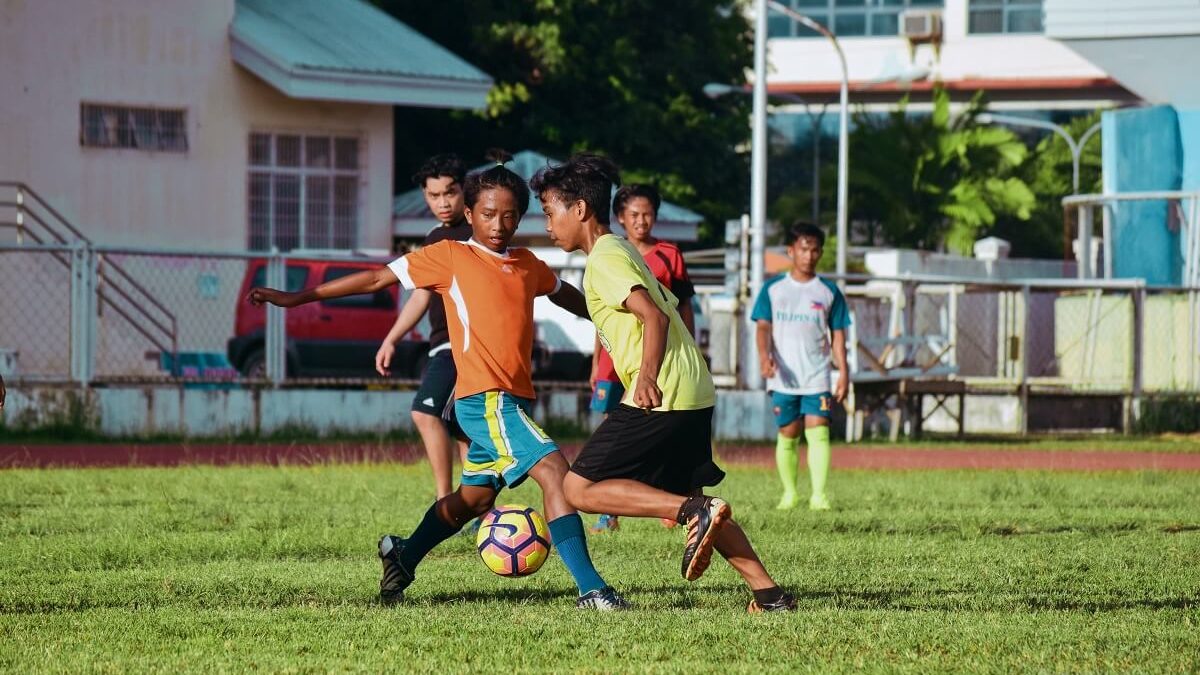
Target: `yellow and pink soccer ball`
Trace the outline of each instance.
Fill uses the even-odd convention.
[[[551,545],[546,521],[535,509],[522,505],[511,504],[495,507],[483,517],[476,539],[477,549],[485,565],[497,575],[508,577],[526,576],[535,573],[549,557]]]

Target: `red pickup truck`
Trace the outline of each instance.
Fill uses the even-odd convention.
[[[312,377],[377,377],[374,368],[374,355],[396,319],[400,302],[399,286],[395,286],[378,292],[313,303],[286,310],[287,372],[289,376]],[[248,263],[236,311],[235,334],[227,343],[227,359],[242,374],[249,377],[265,377],[265,308],[253,306],[243,300],[251,287],[266,285],[266,259],[255,259]],[[309,260],[288,260],[286,268],[286,291],[296,291],[364,270],[377,268],[382,262],[344,262],[313,259]],[[424,320],[398,344],[391,368],[394,377],[415,378],[420,376],[428,351],[428,322]]]

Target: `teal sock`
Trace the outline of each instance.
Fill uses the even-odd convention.
[[[416,529],[406,540],[405,545],[399,556],[400,560],[409,571],[413,571],[420,562],[432,549],[458,532],[462,527],[446,523],[437,513],[437,502],[429,509]]]
[[[560,556],[576,584],[580,595],[605,588],[608,584],[602,579],[594,567],[588,552],[582,519],[577,513],[572,513],[553,520],[548,523],[553,546],[558,550]]]

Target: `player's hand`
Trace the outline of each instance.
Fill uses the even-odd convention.
[[[283,307],[290,307],[295,306],[295,294],[264,287],[257,287],[250,290],[246,297],[247,302],[255,306],[261,306],[267,303]]]
[[[635,404],[640,408],[648,410],[660,407],[662,404],[662,393],[655,380],[639,375],[635,385],[633,399]]]
[[[849,378],[848,374],[839,372],[839,376],[834,391],[834,398],[836,402],[840,404],[844,402],[848,393],[848,388]]]
[[[768,355],[760,358],[760,368],[763,378],[772,378],[776,373],[777,368],[775,361],[772,356]]]
[[[591,390],[595,390],[598,379],[598,368],[594,362],[590,372],[589,383]]]
[[[388,376],[391,374],[390,365],[395,352],[395,345],[388,341],[382,343],[375,356],[375,367],[377,372],[382,376]]]

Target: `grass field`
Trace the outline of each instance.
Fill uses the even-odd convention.
[[[733,468],[722,490],[778,578],[799,596],[801,611],[785,616],[744,614],[749,596],[728,566],[720,561],[696,584],[679,578],[680,531],[664,531],[656,522],[627,521],[620,532],[591,538],[599,569],[638,606],[632,613],[602,615],[573,609],[573,587],[557,558],[528,580],[504,580],[486,572],[466,537],[453,538],[421,566],[407,606],[383,608],[373,602],[379,575],[373,547],[380,532],[407,532],[429,502],[429,479],[425,465],[331,465],[314,467],[0,471],[0,670],[13,672],[174,670],[559,671],[979,671],[1044,670],[1195,671],[1200,668],[1200,479],[1193,473],[1080,474],[923,472],[883,473],[844,472],[833,475],[836,512],[775,512],[773,474],[758,468]],[[529,486],[506,498],[541,506],[535,488]]]

